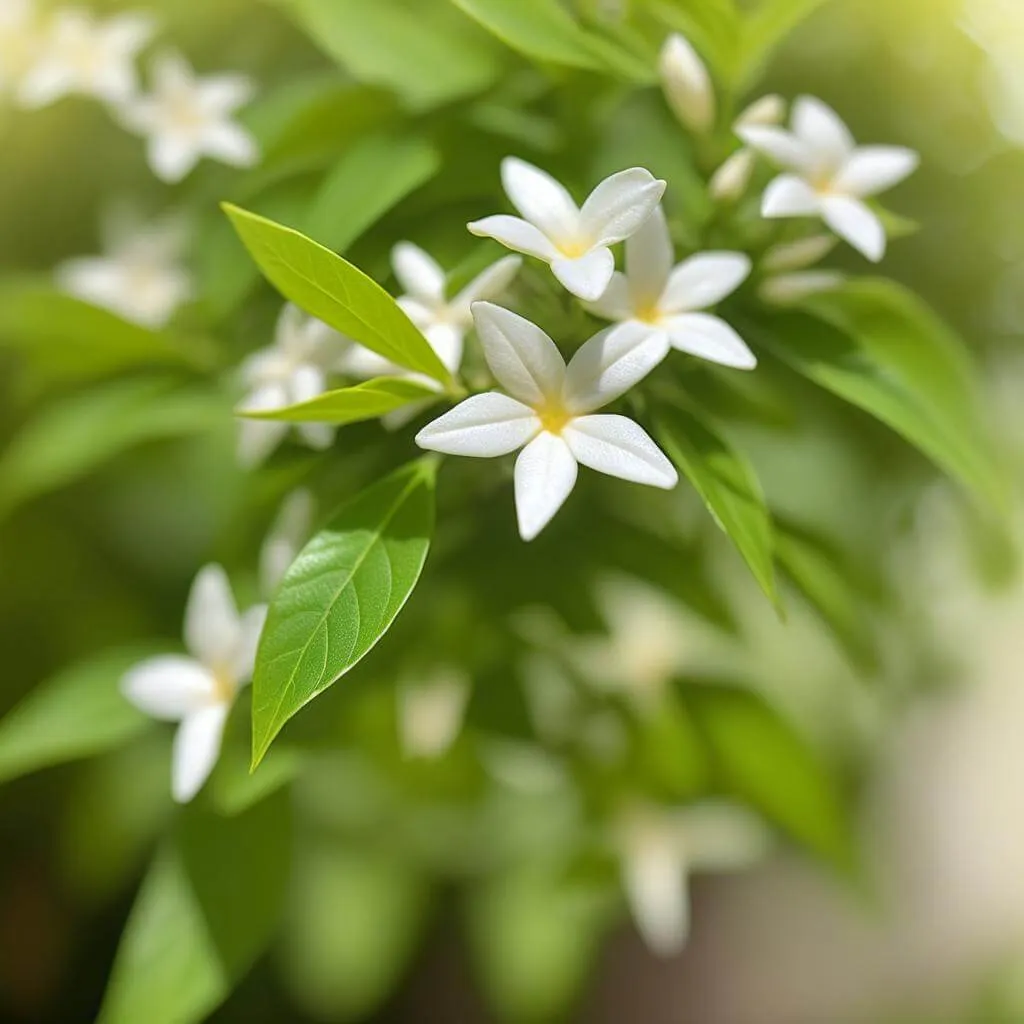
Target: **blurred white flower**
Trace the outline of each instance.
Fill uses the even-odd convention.
[[[240,373],[249,392],[238,407],[239,411],[260,411],[278,409],[313,399],[327,389],[327,372],[338,370],[351,343],[323,323],[306,315],[294,305],[286,304],[278,318],[273,345],[253,353],[243,362]],[[264,460],[285,437],[292,425],[281,421],[244,419],[241,424],[238,454],[243,465],[253,466]],[[299,436],[308,446],[319,449],[329,447],[334,438],[334,427],[323,423],[294,424]]]
[[[555,276],[569,292],[584,300],[596,300],[605,290],[614,270],[614,259],[610,246],[626,239],[642,225],[660,201],[667,184],[642,168],[632,168],[613,174],[597,185],[580,209],[565,188],[547,173],[517,158],[508,157],[501,164],[502,181],[507,196],[522,216],[494,215],[469,224],[468,229],[475,235],[493,238],[512,249],[548,262]]]
[[[55,11],[39,41],[35,56],[21,78],[18,93],[19,102],[28,107],[41,107],[70,94],[87,95],[113,105],[124,104],[136,94],[138,83],[135,61],[138,55],[151,39],[156,27],[153,17],[139,13],[127,13],[100,20],[85,10],[72,8]],[[15,9],[23,6],[15,0]]]
[[[515,467],[515,499],[520,535],[531,541],[551,519],[575,487],[579,463],[614,477],[667,489],[673,488],[679,479],[674,467],[637,422],[620,415],[592,415],[595,411],[625,393],[663,359],[668,349],[667,336],[630,323],[595,335],[578,350],[567,366],[555,343],[540,328],[516,314],[487,302],[473,305],[475,323],[491,373],[508,393],[490,392],[472,396],[422,429],[415,440],[424,449],[473,457],[498,457],[523,448]]]
[[[759,295],[764,302],[779,306],[794,305],[811,296],[835,290],[843,285],[846,278],[841,272],[826,270],[808,270],[770,276],[764,279],[759,287]]]
[[[4,0],[0,5],[0,92],[16,92],[23,75],[33,63],[40,42],[41,34],[38,17],[33,0]]]
[[[890,146],[857,147],[845,124],[831,108],[814,97],[802,97],[795,103],[791,131],[768,125],[740,125],[736,132],[745,142],[790,171],[773,180],[763,197],[762,214],[767,218],[820,216],[834,231],[875,263],[884,256],[887,239],[882,221],[863,200],[898,184],[917,169],[920,157],[909,148]]]
[[[704,134],[714,126],[717,104],[713,85],[706,66],[693,47],[682,35],[672,34],[665,41],[659,54],[659,71],[663,92],[670,107],[680,123],[697,134]]]
[[[198,78],[181,55],[167,52],[158,56],[151,65],[153,93],[130,100],[119,108],[124,125],[147,139],[149,165],[158,178],[170,183],[181,181],[204,156],[235,166],[246,167],[257,162],[259,155],[257,144],[251,134],[232,119],[231,115],[252,99],[255,86],[249,78],[240,74],[218,74]]]
[[[761,263],[762,269],[775,273],[787,272],[805,269],[817,263],[834,249],[836,241],[832,235],[818,234],[792,242],[776,245],[767,251]]]
[[[754,101],[744,109],[734,123],[734,130],[742,127],[758,125],[768,126],[781,124],[786,114],[786,102],[782,96],[777,94],[768,94]]]
[[[675,266],[672,242],[663,213],[659,206],[641,228],[626,241],[625,273],[615,272],[605,294],[587,307],[597,315],[665,340],[664,345],[713,362],[741,369],[753,369],[757,359],[734,329],[719,317],[703,312],[731,294],[749,275],[752,263],[746,254],[731,252],[709,252],[696,255]]]
[[[185,223],[180,219],[171,217],[146,225],[133,218],[121,218],[108,224],[104,232],[104,256],[75,258],[58,266],[55,272],[57,283],[66,292],[93,304],[110,310],[127,320],[152,329],[159,329],[168,323],[178,308],[194,296],[193,280],[182,259],[188,235]]]
[[[713,175],[709,182],[709,192],[712,198],[721,202],[733,201],[741,197],[746,191],[755,169],[756,157],[752,150],[742,147],[729,156]]]
[[[282,503],[277,516],[261,547],[260,556],[260,576],[261,592],[268,597],[276,590],[293,562],[310,537],[316,510],[316,502],[311,492],[303,488],[299,488],[289,494]]]
[[[195,578],[185,611],[184,639],[189,655],[162,655],[145,660],[127,672],[120,685],[126,698],[147,714],[160,719],[181,722],[174,740],[172,771],[172,790],[175,800],[183,803],[192,800],[209,776],[219,756],[225,724],[239,690],[250,680],[253,671],[256,648],[266,613],[265,605],[255,606],[239,616],[226,574],[219,565],[208,565]]]
[[[407,757],[428,759],[439,758],[449,749],[460,731],[469,694],[469,684],[463,673],[453,668],[440,668],[425,679],[400,685],[397,691],[399,736],[402,748]]]
[[[690,922],[688,876],[691,871],[721,871],[740,870],[755,864],[768,850],[769,837],[766,829],[755,816],[741,807],[722,802],[708,802],[672,810],[643,806],[630,808],[616,824],[614,840],[619,852],[624,890],[636,926],[648,947],[658,956],[669,957],[681,951],[687,940]]]

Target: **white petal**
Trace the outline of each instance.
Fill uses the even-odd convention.
[[[250,167],[259,161],[259,149],[253,136],[239,125],[229,121],[220,121],[207,127],[203,133],[203,147],[207,155],[229,165],[239,167]]]
[[[715,305],[735,291],[749,275],[751,270],[751,260],[746,254],[731,252],[708,252],[693,256],[677,266],[672,272],[660,304],[661,311],[666,314],[705,309]]]
[[[731,326],[718,317],[700,313],[689,313],[672,317],[664,322],[672,347],[678,350],[721,365],[739,369],[753,369],[758,361],[744,341]]]
[[[249,102],[256,92],[255,82],[247,76],[240,74],[219,74],[202,78],[197,85],[201,106],[212,114],[223,117]]]
[[[762,214],[765,218],[774,219],[792,217],[814,216],[821,211],[821,200],[813,188],[801,178],[794,175],[781,175],[770,183],[764,194],[762,202]]]
[[[335,429],[332,425],[323,423],[302,423],[296,425],[296,432],[304,444],[316,450],[324,450],[330,447],[333,443],[335,435]]]
[[[239,438],[237,452],[238,461],[244,468],[253,468],[265,460],[283,440],[289,429],[289,423],[276,421],[242,420],[239,427]]]
[[[322,394],[326,389],[326,377],[324,373],[319,367],[309,364],[304,364],[297,367],[292,373],[288,386],[288,396],[290,404],[297,404],[312,400]]]
[[[31,109],[40,108],[56,101],[72,90],[75,85],[75,77],[71,69],[55,60],[43,60],[25,74],[21,80],[18,90],[18,98],[21,105]]]
[[[518,158],[508,157],[501,163],[501,176],[504,189],[509,199],[523,217],[538,228],[553,241],[576,239],[580,213],[570,194],[558,181],[542,170]]]
[[[861,148],[855,151],[835,179],[832,186],[835,191],[857,197],[864,197],[876,195],[894,186],[912,174],[920,164],[919,155],[911,149],[900,147],[873,146]]]
[[[625,241],[625,262],[630,298],[634,310],[642,311],[656,308],[668,281],[674,261],[674,249],[663,210],[660,204],[639,229]]]
[[[784,168],[797,171],[805,169],[809,165],[810,155],[803,143],[791,133],[779,127],[757,125],[744,125],[736,128],[736,134],[749,146]]]
[[[597,316],[606,319],[620,322],[630,319],[635,314],[628,280],[625,274],[616,271],[604,293],[595,301],[587,303],[588,310]]]
[[[561,393],[565,370],[565,363],[556,345],[544,331],[526,319],[508,310],[487,302],[476,302],[472,307],[474,321],[488,365],[497,381],[514,397],[534,407]]]
[[[451,454],[475,457],[495,457],[507,454],[520,448],[531,440],[540,428],[540,422],[533,409],[497,391],[471,396],[437,419],[426,425],[416,436],[415,441],[421,448]]]
[[[846,278],[841,272],[824,270],[811,270],[766,277],[759,287],[759,295],[763,301],[782,306],[795,304],[810,296],[834,290],[842,285]]]
[[[436,323],[427,327],[424,331],[425,336],[433,349],[446,368],[453,373],[457,372],[462,361],[465,330],[461,327],[451,323]]]
[[[607,246],[624,240],[638,230],[654,211],[664,194],[666,182],[656,178],[644,168],[636,167],[615,173],[599,183],[584,202],[580,217],[583,236],[592,246]]]
[[[289,394],[283,382],[270,379],[266,383],[258,386],[246,396],[239,405],[239,410],[252,411],[262,411],[280,409],[290,404]],[[265,350],[254,354],[243,366],[244,373],[248,378],[255,379],[257,374],[274,367],[274,354]]]
[[[776,245],[765,253],[761,265],[762,269],[773,273],[802,270],[817,263],[826,256],[835,248],[836,240],[831,234],[818,234],[792,242]]]
[[[571,493],[577,479],[577,463],[565,441],[560,437],[545,431],[531,441],[522,451],[516,461],[514,478],[516,510],[520,534],[525,542],[534,539],[550,521]]]
[[[579,463],[599,472],[628,481],[669,489],[674,488],[678,481],[678,474],[675,468],[650,437],[635,421],[620,415],[599,414],[574,418],[563,430],[563,437],[573,455]]]
[[[176,721],[209,704],[216,694],[216,681],[209,671],[195,659],[181,655],[162,655],[145,660],[128,671],[122,678],[120,685],[121,692],[133,704],[148,715],[156,718]]]
[[[88,302],[108,308],[118,303],[123,298],[124,277],[120,265],[105,258],[82,258],[67,261],[58,267],[55,274],[58,285],[64,291]]]
[[[750,148],[741,148],[732,154],[716,171],[709,182],[709,193],[716,201],[727,202],[738,200],[745,192],[755,171],[755,152]]]
[[[786,102],[783,97],[777,94],[768,94],[751,103],[739,116],[735,123],[735,128],[754,126],[770,126],[780,124],[786,115]]]
[[[225,726],[230,709],[227,703],[218,703],[193,713],[183,720],[175,735],[172,757],[172,792],[175,800],[180,803],[187,803],[196,795],[211,773],[219,755]]]
[[[537,227],[523,219],[507,215],[493,215],[468,224],[467,228],[473,234],[479,237],[489,237],[516,251],[548,261],[556,257],[558,252],[551,240]]]
[[[836,233],[873,262],[879,262],[885,254],[887,241],[884,226],[875,213],[860,200],[842,197],[826,197],[822,202],[822,215],[825,221]]]
[[[623,865],[623,884],[631,912],[638,930],[649,948],[659,956],[667,957],[678,953],[685,945],[689,930],[689,903],[684,861],[674,847],[653,837],[642,843],[637,843],[627,852]]]
[[[396,278],[404,290],[427,306],[438,306],[444,302],[446,279],[446,275],[438,263],[421,248],[409,242],[400,242],[392,248],[391,261]]]
[[[156,91],[161,94],[176,93],[193,93],[196,88],[196,80],[191,66],[179,52],[171,50],[163,50],[154,57],[151,67],[152,76]]]
[[[509,256],[496,261],[471,280],[452,301],[451,305],[458,315],[469,315],[469,308],[473,302],[495,298],[507,289],[516,276],[522,264],[522,260],[515,256]]]
[[[172,184],[182,180],[194,167],[200,158],[200,152],[194,140],[175,133],[154,134],[150,139],[148,146],[148,159],[151,169],[161,180]]]
[[[770,841],[769,832],[759,818],[742,807],[723,801],[709,800],[689,807],[680,814],[680,829],[690,865],[693,870],[739,870],[754,864],[766,854]]]
[[[252,679],[258,642],[266,619],[268,609],[266,605],[256,605],[246,610],[240,617],[238,635],[230,668],[236,685],[243,685]]]
[[[148,14],[139,12],[128,12],[108,20],[103,27],[103,32],[106,42],[120,55],[131,59],[150,41],[157,31],[158,25],[156,18]]]
[[[576,413],[587,413],[608,404],[646,377],[668,354],[670,344],[664,331],[641,322],[630,321],[601,332],[590,339],[574,354],[567,368],[563,393],[566,408]]]
[[[335,364],[335,368],[339,373],[359,379],[369,379],[379,376],[389,376],[402,373],[403,369],[377,353],[357,344],[353,344]]]
[[[583,256],[575,259],[557,258],[551,261],[552,270],[559,282],[572,294],[585,301],[595,301],[604,294],[612,278],[614,271],[614,258],[609,248],[602,247],[593,249]]]
[[[855,142],[846,125],[831,107],[815,97],[804,96],[797,99],[793,113],[793,132],[812,155],[814,169],[821,173],[838,171],[846,162],[855,148]]]
[[[283,305],[275,322],[274,337],[274,345],[286,352],[298,358],[305,354],[303,327],[307,318],[305,313],[297,306],[289,302]]]
[[[226,574],[221,566],[212,563],[199,571],[192,585],[185,611],[184,639],[187,648],[194,657],[211,669],[219,672],[231,664],[239,642],[241,625],[233,594]]]

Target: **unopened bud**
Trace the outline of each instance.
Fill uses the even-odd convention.
[[[842,285],[845,279],[843,274],[833,271],[818,270],[779,275],[767,278],[761,284],[759,294],[762,300],[773,305],[786,306],[795,304],[810,296],[834,290]]]
[[[749,185],[754,169],[756,157],[752,150],[744,148],[735,152],[719,167],[710,180],[709,189],[712,198],[719,201],[733,201],[741,197]]]
[[[659,68],[662,86],[667,102],[680,122],[695,133],[704,134],[712,128],[716,114],[716,100],[713,85],[706,66],[690,43],[681,35],[673,34],[666,41],[662,48],[659,61]]]
[[[742,112],[735,122],[735,127],[762,126],[774,126],[782,123],[786,114],[786,103],[782,96],[775,94],[769,94],[755,101]]]
[[[780,244],[767,251],[762,262],[762,268],[768,272],[777,273],[802,270],[814,265],[830,253],[837,243],[837,239],[833,235],[819,234],[793,242]]]

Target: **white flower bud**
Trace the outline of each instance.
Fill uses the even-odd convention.
[[[785,306],[796,304],[808,297],[838,288],[845,280],[844,274],[834,271],[807,271],[770,277],[764,280],[759,289],[759,294],[762,300],[772,305]]]
[[[710,180],[709,189],[712,198],[718,201],[732,201],[741,197],[749,185],[755,165],[755,155],[752,150],[744,148],[735,152],[719,167]]]
[[[817,263],[832,251],[838,240],[832,235],[820,234],[789,243],[784,243],[771,248],[765,255],[762,262],[762,269],[774,273],[778,273],[803,270]]]
[[[680,122],[694,132],[703,134],[713,127],[716,114],[716,101],[713,84],[706,66],[690,43],[681,35],[673,34],[666,41],[662,48],[659,61],[659,69],[662,86],[667,102]]]
[[[427,681],[399,686],[398,692],[398,724],[402,748],[407,757],[428,759],[442,756],[450,747],[460,731],[469,691],[468,682],[458,670],[438,669]]]
[[[786,114],[786,102],[779,94],[769,94],[755,101],[740,114],[735,123],[735,128],[754,126],[774,126],[782,123]]]

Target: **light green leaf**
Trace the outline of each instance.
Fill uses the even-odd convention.
[[[670,30],[681,34],[688,39],[723,81],[731,81],[739,57],[744,25],[734,0],[645,0],[651,12]]]
[[[500,77],[503,68],[499,55],[484,34],[449,10],[442,0],[312,0],[288,0],[283,5],[315,43],[359,81],[392,89],[399,95],[405,105],[415,110],[425,110],[484,91]]]
[[[728,444],[708,421],[677,404],[672,407],[663,403],[656,410],[656,435],[672,461],[694,486],[717,523],[733,542],[770,600],[778,606],[779,602],[773,563],[773,531],[771,519],[758,479],[747,459]]]
[[[349,387],[326,392],[306,402],[274,410],[256,411],[239,410],[238,414],[247,418],[296,422],[320,422],[342,425],[373,419],[415,402],[436,400],[441,397],[436,390],[412,380],[384,377],[371,380]]]
[[[743,26],[740,85],[745,88],[752,86],[760,76],[775,50],[785,41],[786,37],[823,5],[826,0],[761,0],[760,4],[747,18]]]
[[[808,848],[843,871],[854,873],[857,860],[852,831],[836,782],[818,754],[806,742],[765,700],[748,690],[718,685],[700,684],[681,689],[698,729],[707,743],[713,775],[721,792],[747,803]]]
[[[204,432],[230,422],[229,408],[222,395],[197,388],[171,390],[166,380],[118,380],[47,406],[17,434],[0,460],[0,512],[8,511],[15,505],[73,482],[130,448],[146,442]]]
[[[253,764],[257,765],[286,721],[358,662],[387,631],[414,588],[426,558],[433,529],[435,462],[427,458],[402,468],[358,495],[305,547],[287,573],[270,608],[258,650],[253,685]]]
[[[123,674],[134,664],[153,653],[153,647],[134,646],[103,653],[71,665],[37,686],[0,721],[0,783],[46,767],[94,755],[126,743],[151,725],[152,721],[130,704],[119,692],[119,682]]]
[[[280,917],[288,879],[291,838],[289,804],[283,793],[238,816],[224,819],[189,808],[183,816],[176,836],[159,852],[141,888],[122,937],[110,980],[97,1024],[198,1024],[220,1005],[270,941]]]
[[[254,260],[271,283],[287,298],[313,316],[394,363],[425,374],[446,383],[451,376],[427,341],[386,291],[350,263],[297,231],[225,203],[224,208]]]

